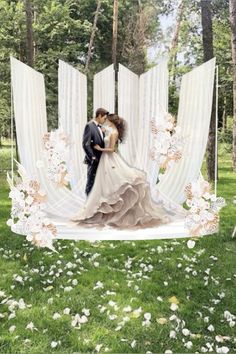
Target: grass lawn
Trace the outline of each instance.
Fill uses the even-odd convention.
[[[47,250],[34,248],[21,236],[13,234],[6,225],[6,221],[9,217],[11,207],[6,180],[6,170],[10,170],[10,149],[6,146],[0,150],[0,198],[1,202],[0,225],[0,353],[66,353],[89,352],[134,353],[178,353],[215,352],[224,353],[236,351],[236,295],[236,238],[231,238],[236,221],[236,206],[233,202],[236,194],[236,176],[232,171],[230,155],[222,152],[219,158],[219,172],[218,195],[226,198],[227,206],[221,210],[220,230],[218,234],[196,239],[196,246],[190,250],[187,246],[187,240],[121,241],[85,242],[57,241],[55,244],[58,255]],[[203,164],[203,174],[205,174],[205,164]]]

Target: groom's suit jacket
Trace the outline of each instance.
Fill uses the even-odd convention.
[[[91,121],[87,123],[84,130],[83,139],[82,145],[85,152],[85,157],[84,162],[89,165],[92,161],[92,157],[94,157],[95,156],[98,160],[99,162],[102,152],[95,149],[92,147],[97,144],[102,148],[106,147],[105,146],[104,141],[104,137],[105,135],[103,131],[103,140],[99,129],[99,128],[93,120],[91,120]]]

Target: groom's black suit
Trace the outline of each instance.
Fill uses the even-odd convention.
[[[85,127],[83,137],[83,143],[82,145],[86,155],[85,156],[84,163],[88,164],[87,178],[87,182],[85,192],[88,196],[93,186],[96,174],[97,169],[102,152],[95,149],[94,150],[94,145],[98,144],[101,148],[105,148],[104,139],[105,134],[103,132],[103,139],[102,137],[99,129],[95,122],[93,120],[89,122],[88,122]],[[95,157],[97,159],[92,159]]]

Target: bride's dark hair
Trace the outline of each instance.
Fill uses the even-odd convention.
[[[107,119],[115,125],[118,131],[118,138],[120,142],[123,142],[124,140],[126,130],[127,126],[127,124],[125,120],[117,115],[118,114],[108,114]]]

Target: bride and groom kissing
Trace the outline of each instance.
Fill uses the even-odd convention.
[[[82,145],[85,152],[85,157],[84,161],[87,165],[87,181],[85,191],[87,198],[84,207],[71,219],[79,225],[86,226],[110,226],[120,228],[129,228],[151,227],[170,222],[170,218],[166,210],[161,206],[153,201],[150,194],[150,187],[147,181],[145,171],[130,167],[120,154],[118,149],[119,143],[123,142],[127,126],[125,120],[116,114],[110,114],[105,108],[98,108],[95,114],[95,118],[89,121],[85,126]]]

